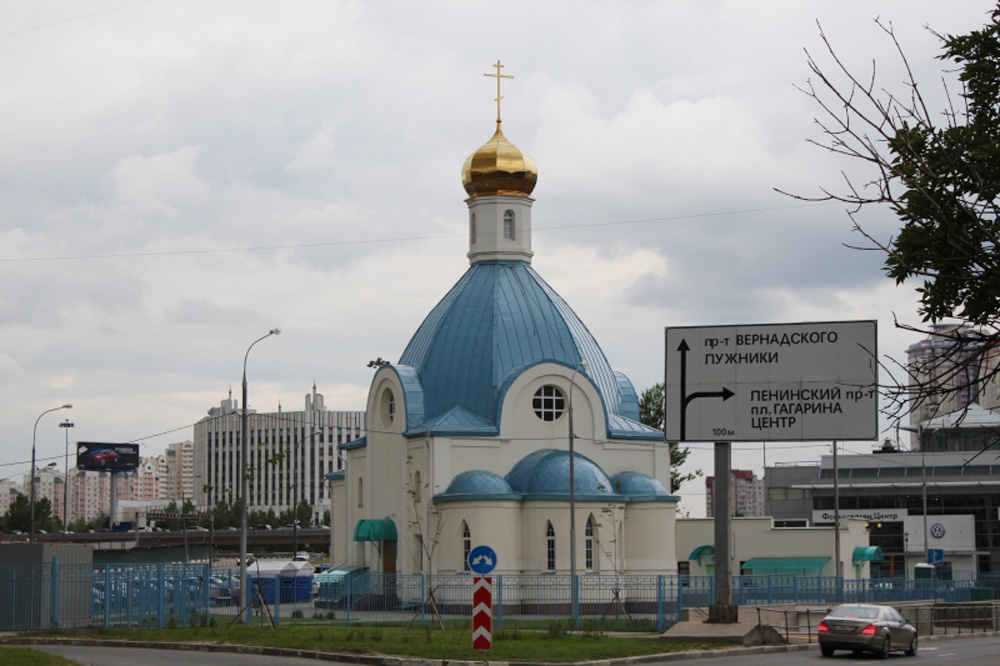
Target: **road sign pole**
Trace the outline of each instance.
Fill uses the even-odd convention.
[[[492,641],[492,578],[476,576],[473,580],[473,606],[472,629],[472,650],[487,651],[491,649]]]
[[[713,484],[714,502],[713,501],[715,549],[715,592],[714,605],[709,608],[709,623],[733,623],[737,621],[737,608],[731,605],[731,581],[729,545],[730,523],[729,500],[731,468],[731,442],[715,442],[715,476]]]

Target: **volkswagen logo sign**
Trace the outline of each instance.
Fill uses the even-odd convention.
[[[930,534],[935,538],[939,539],[944,537],[946,531],[944,526],[940,523],[934,523],[930,528]]]

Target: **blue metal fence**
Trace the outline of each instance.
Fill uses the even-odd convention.
[[[53,563],[0,565],[0,630],[20,630],[87,627],[145,627],[185,626],[234,617],[239,611],[238,575],[230,569],[211,570],[208,564],[181,564],[63,565]],[[715,582],[712,576],[582,574],[576,578],[578,604],[574,609],[571,576],[563,574],[492,576],[495,626],[545,626],[554,622],[593,623],[609,628],[663,630],[679,620],[685,608],[707,607],[715,603]],[[472,611],[472,575],[386,575],[359,570],[328,584],[313,585],[311,576],[281,576],[252,579],[261,590],[253,609],[260,617],[269,612],[277,623],[283,620],[361,623],[427,624],[441,622],[469,622]],[[896,603],[935,599],[950,603],[1000,599],[1000,577],[959,575],[952,580],[919,580],[892,578],[848,580],[831,577],[774,574],[732,577],[731,604],[742,606],[767,606],[808,604],[830,606],[845,602]]]
[[[61,565],[55,560],[45,563],[0,565],[0,630],[30,630],[60,628],[165,626],[174,624],[183,626],[208,621],[210,567],[206,564],[146,564],[100,565],[79,564]]]

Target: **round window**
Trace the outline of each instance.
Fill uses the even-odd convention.
[[[387,424],[391,424],[394,420],[396,407],[394,394],[392,390],[387,388],[382,395],[381,405],[382,419]]]
[[[538,389],[534,395],[533,400],[533,409],[537,417],[544,421],[555,421],[561,417],[565,408],[565,400],[563,392],[559,387],[552,385],[545,385]]]

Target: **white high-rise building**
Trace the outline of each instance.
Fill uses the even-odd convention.
[[[313,507],[315,520],[322,519],[323,511],[329,508],[329,488],[324,475],[343,468],[338,447],[365,435],[365,413],[361,411],[330,411],[324,405],[323,397],[313,385],[312,393],[305,396],[305,410],[292,412],[282,410],[263,414],[248,409],[248,463],[251,473],[248,489],[250,510],[284,511],[304,500]],[[230,396],[195,425],[194,450],[194,496],[196,506],[207,507],[221,501],[234,502],[239,499],[241,474],[245,466],[240,465],[242,421],[237,402]]]
[[[164,455],[164,464],[162,469],[161,486],[164,486],[165,497],[177,501],[179,507],[186,500],[194,500],[195,486],[195,447],[193,442],[189,441],[169,444]]]
[[[986,408],[996,408],[1000,399],[996,382],[982,384],[979,379],[986,376],[990,366],[995,367],[997,360],[997,351],[988,350],[981,362],[976,362],[975,355],[980,353],[982,346],[975,335],[975,329],[965,324],[940,324],[934,326],[931,335],[907,348],[907,367],[911,391],[923,397],[915,403],[909,421],[914,425],[964,409],[974,402]],[[912,448],[919,449],[919,442],[914,436]],[[967,334],[969,341],[961,341]]]
[[[731,473],[729,492],[730,516],[748,517],[765,515],[763,479],[756,478],[751,470],[734,470]],[[706,503],[707,517],[714,517],[715,498],[714,487],[715,476],[707,476],[705,480],[706,486]]]
[[[35,502],[43,498],[48,498],[51,504],[51,515],[57,517],[62,520],[63,513],[65,476],[63,472],[53,467],[45,467],[37,469],[35,479]],[[31,485],[31,477],[30,472],[23,477],[23,486],[26,494],[30,493]]]

